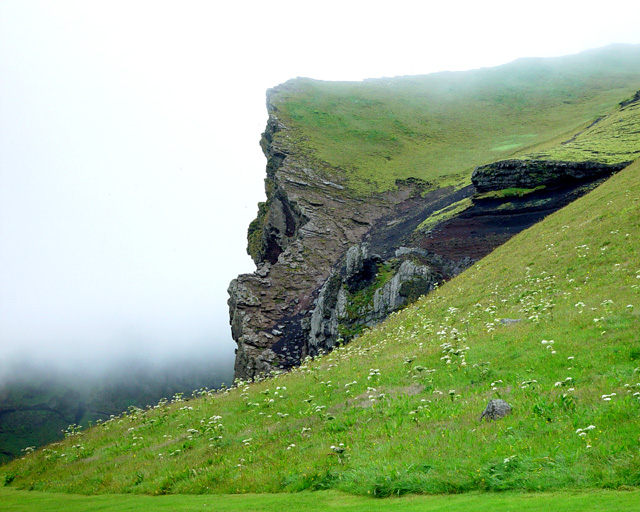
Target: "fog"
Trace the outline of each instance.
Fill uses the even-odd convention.
[[[311,2],[289,1],[251,2],[73,1],[2,0],[0,12],[0,381],[16,371],[25,376],[24,361],[94,372],[124,360],[179,361],[181,365],[209,360],[231,367],[235,347],[229,332],[226,288],[232,277],[255,268],[245,252],[246,230],[263,197],[264,159],[257,142],[267,120],[265,90],[296,75],[326,80],[347,80],[495,66],[519,57],[563,55],[615,42],[640,43],[635,16],[625,15],[630,3],[613,0],[602,7],[580,2],[539,2],[520,6],[512,1],[458,2],[435,6],[430,2]]]

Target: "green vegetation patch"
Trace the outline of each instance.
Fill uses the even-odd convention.
[[[608,115],[595,121],[592,125],[568,141],[545,151],[528,154],[524,158],[563,161],[591,161],[608,164],[616,164],[633,161],[640,157],[640,101],[635,101],[620,108]]]
[[[214,510],[218,512],[279,512],[284,509],[294,512],[336,510],[343,512],[433,512],[445,510],[452,512],[482,512],[493,509],[527,512],[568,511],[601,509],[610,512],[636,512],[640,491],[605,491],[577,493],[573,492],[528,494],[514,493],[503,493],[499,495],[473,494],[462,496],[416,496],[399,499],[383,500],[350,495],[333,491],[307,492],[292,494],[208,495],[200,496],[177,495],[155,497],[117,494],[113,495],[89,496],[19,491],[0,487],[0,498],[5,509],[15,512],[119,512],[141,510],[152,512],[160,511],[185,512],[196,510]]]
[[[498,146],[491,148],[491,151],[498,152],[502,152],[511,150],[523,147],[527,145],[536,138],[536,134],[522,134],[520,135],[512,136],[500,142]]]
[[[543,185],[532,188],[510,188],[478,194],[476,196],[477,199],[499,199],[516,198],[521,198],[540,191],[544,190],[546,187]]]
[[[428,181],[433,188],[468,182],[473,167],[495,161],[497,150],[502,158],[508,158],[561,137],[569,137],[588,122],[609,112],[635,91],[640,80],[640,46],[610,48],[557,59],[524,59],[500,67],[461,72],[367,80],[360,82],[325,82],[296,78],[270,91],[269,101],[279,119],[288,129],[275,134],[275,139],[319,169],[339,174],[340,183],[346,183],[351,191],[361,195],[394,189],[397,181],[414,177]]]
[[[346,318],[342,320],[338,327],[339,333],[343,341],[349,341],[355,337],[361,335],[367,327],[366,324],[366,316],[371,313],[373,306],[373,301],[376,291],[380,289],[388,282],[392,279],[399,265],[399,260],[392,260],[378,266],[377,272],[375,278],[372,283],[360,290],[352,291],[345,288],[348,298],[346,306]]]
[[[439,224],[457,216],[474,205],[471,198],[465,198],[446,207],[435,212],[422,222],[415,230],[424,233],[428,232]]]

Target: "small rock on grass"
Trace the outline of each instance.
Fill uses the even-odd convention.
[[[491,399],[488,403],[480,418],[480,422],[484,418],[492,420],[500,419],[506,416],[511,413],[511,407],[505,400],[499,399]]]

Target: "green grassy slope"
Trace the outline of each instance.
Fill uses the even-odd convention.
[[[327,173],[337,173],[346,179],[351,190],[361,194],[393,188],[397,179],[416,177],[430,182],[433,186],[467,182],[474,167],[567,139],[602,115],[606,114],[640,88],[640,45],[617,45],[572,56],[553,59],[523,59],[500,67],[463,72],[450,72],[421,76],[336,83],[296,78],[276,88],[270,96],[270,103],[277,109],[276,115],[290,130],[276,135],[296,143],[295,151],[315,160],[316,167],[324,161]]]
[[[630,162],[640,157],[640,101],[636,101],[619,108],[599,119],[596,123],[569,140],[546,150],[525,155],[525,159],[534,159],[564,161],[590,161],[608,164],[614,164]]]
[[[155,493],[270,492],[333,488],[357,494],[382,496],[415,492],[431,493],[513,489],[548,490],[567,488],[621,488],[640,485],[640,341],[640,163],[635,163],[589,194],[517,236],[469,270],[352,343],[304,365],[292,373],[217,394],[206,394],[195,400],[161,404],[148,411],[134,411],[0,468],[0,479],[19,488],[86,493],[107,492]],[[511,404],[514,412],[502,421],[480,423],[478,419],[488,399],[500,396]]]

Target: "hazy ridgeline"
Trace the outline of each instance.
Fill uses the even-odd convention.
[[[0,464],[20,455],[23,449],[33,446],[37,447],[61,439],[70,425],[87,426],[119,414],[132,406],[142,408],[156,404],[163,398],[172,399],[177,393],[189,398],[193,391],[203,388],[214,389],[223,384],[230,384],[233,378],[233,361],[227,354],[217,355],[206,349],[201,349],[205,357],[194,357],[192,352],[166,354],[160,357],[151,357],[114,355],[107,358],[96,357],[38,360],[22,355],[6,359],[0,366]]]

